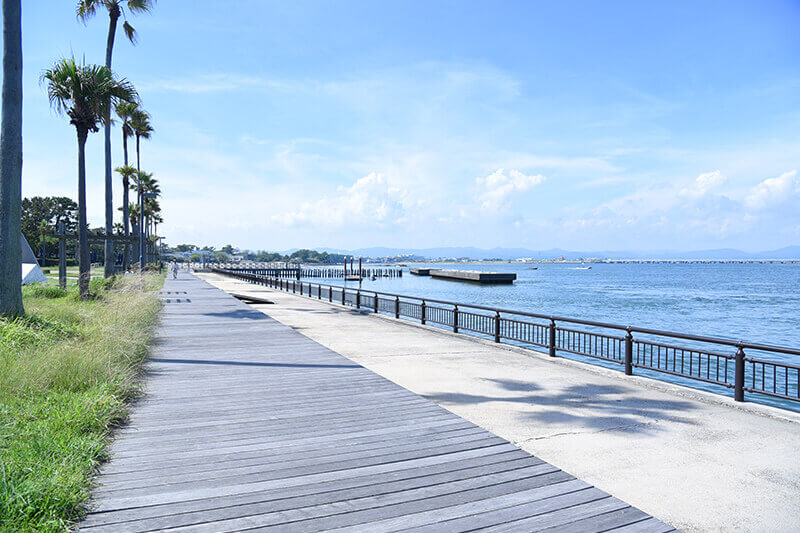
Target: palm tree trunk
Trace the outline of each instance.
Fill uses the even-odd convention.
[[[111,108],[110,104],[106,108],[104,132],[105,164],[105,230],[107,237],[113,234],[113,182],[111,148],[111,122],[110,118]],[[110,20],[107,42],[106,57],[106,66],[110,71],[115,33],[119,14],[118,10],[109,10]],[[104,273],[106,278],[114,276],[115,258],[113,241],[106,238],[105,243]]]
[[[86,180],[85,157],[85,145],[88,134],[88,131],[84,129],[77,129],[78,145],[78,255],[79,277],[78,281],[80,297],[84,299],[88,298],[90,275],[90,265],[87,224],[86,203]]]
[[[139,217],[139,260],[140,270],[143,270],[145,265],[145,246],[143,229],[144,223],[144,208],[143,203],[142,184],[140,178],[138,189]],[[140,137],[137,133],[136,138],[137,166],[137,171],[140,171]]]
[[[129,225],[129,182],[127,177],[123,177],[123,228],[125,237],[130,236]],[[123,253],[123,270],[127,272],[130,262],[130,245],[126,240]],[[123,140],[124,166],[128,167],[128,154],[127,137],[123,129]]]
[[[21,34],[21,0],[2,0],[3,20],[3,71],[2,94],[2,122],[0,126],[0,259],[0,314],[11,316],[18,316],[24,313],[21,291],[21,186],[22,164],[22,57]]]

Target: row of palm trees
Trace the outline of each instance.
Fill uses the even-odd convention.
[[[153,130],[149,115],[141,108],[138,92],[128,80],[115,77],[110,68],[118,23],[122,17],[123,32],[134,45],[137,31],[127,22],[126,12],[143,13],[151,10],[155,0],[79,0],[77,4],[77,18],[85,23],[100,10],[105,10],[109,16],[105,66],[80,64],[73,58],[60,59],[42,74],[51,106],[60,114],[66,115],[76,131],[78,148],[78,237],[79,291],[82,298],[88,297],[90,270],[86,205],[86,142],[89,134],[104,128],[105,170],[105,230],[107,237],[113,234],[114,222],[111,144],[112,108],[122,122],[124,164],[117,169],[123,180],[123,232],[129,237],[131,226],[139,226],[140,236],[146,225],[155,233],[155,225],[161,221],[157,199],[158,185],[152,174],[141,171],[140,140],[149,138]],[[22,157],[22,65],[21,0],[2,0],[3,22],[3,57],[2,120],[0,129],[0,259],[0,314],[10,316],[23,315],[20,272],[20,234]],[[105,276],[114,275],[115,259],[113,240],[107,239],[105,243]],[[129,165],[127,141],[133,136],[136,140],[136,169]],[[139,266],[144,266],[145,240],[140,237]],[[138,194],[138,203],[131,204],[128,197],[131,184]],[[125,244],[124,267],[128,268],[130,260],[130,246]]]

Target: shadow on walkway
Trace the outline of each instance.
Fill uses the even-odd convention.
[[[596,431],[614,431],[653,434],[659,431],[657,421],[662,420],[691,424],[696,423],[681,415],[695,409],[691,402],[680,400],[661,400],[639,397],[636,389],[624,386],[587,384],[568,386],[559,391],[545,391],[536,383],[516,380],[498,379],[487,379],[509,392],[517,394],[491,396],[463,393],[442,393],[424,395],[430,400],[447,404],[517,403],[531,406],[519,412],[519,416],[554,429],[570,429],[581,428]]]
[[[263,320],[267,318],[267,316],[258,311],[247,309],[236,309],[236,310],[220,312],[202,313],[203,316],[234,318],[241,318],[253,320]]]

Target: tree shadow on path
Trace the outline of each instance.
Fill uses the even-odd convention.
[[[642,396],[639,389],[624,385],[585,384],[567,386],[559,390],[546,390],[533,382],[505,379],[486,379],[509,394],[486,395],[449,392],[425,395],[428,399],[445,405],[508,404],[520,404],[514,409],[523,421],[530,421],[538,427],[558,432],[615,431],[634,432],[640,434],[653,434],[659,431],[658,421],[694,424],[685,414],[697,409],[691,401],[659,399]]]

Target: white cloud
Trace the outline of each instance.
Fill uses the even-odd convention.
[[[745,198],[744,202],[747,207],[753,210],[761,210],[788,202],[800,195],[800,179],[796,170],[782,173],[779,177],[765,179],[754,187]]]
[[[681,190],[681,195],[698,198],[706,195],[711,191],[726,182],[726,177],[718,170],[715,171],[701,174],[697,177],[693,183]]]
[[[526,175],[519,171],[512,169],[506,174],[505,169],[501,168],[484,178],[477,178],[476,182],[478,189],[478,197],[481,209],[487,211],[498,211],[509,206],[515,195],[519,195],[544,182],[546,178],[542,174],[532,175]]]
[[[194,76],[174,77],[146,80],[138,85],[140,92],[176,92],[188,94],[226,92],[245,89],[270,90],[289,90],[297,87],[295,83],[258,77],[227,73],[215,73]]]
[[[305,202],[296,210],[274,215],[271,220],[286,226],[297,226],[309,224],[321,224],[327,226],[341,227],[347,224],[356,224],[365,223],[382,225],[401,222],[405,213],[403,202],[405,194],[400,188],[391,186],[383,175],[373,172],[359,179],[350,187],[339,187],[336,194],[311,202]]]

